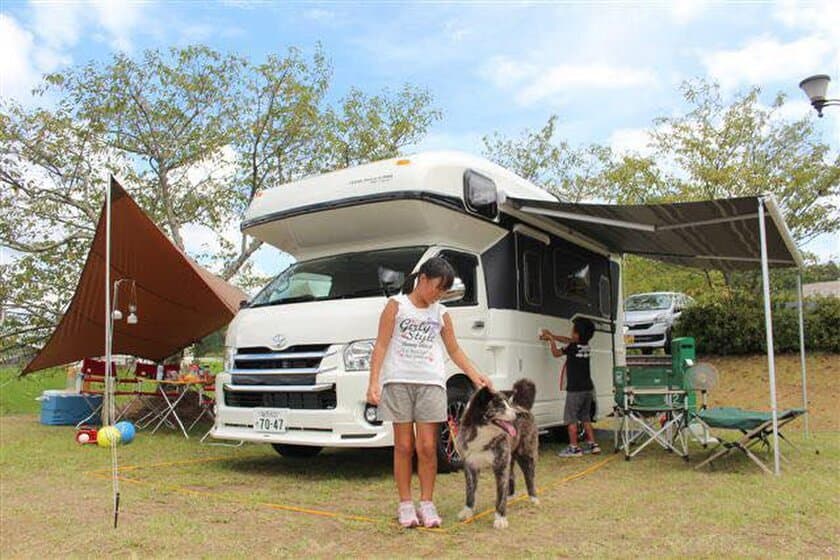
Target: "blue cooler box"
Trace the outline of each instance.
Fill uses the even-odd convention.
[[[75,425],[89,416],[101,405],[103,400],[101,395],[86,395],[58,390],[47,390],[42,393],[40,422],[46,425]],[[100,415],[96,414],[87,422],[91,424],[100,424]]]

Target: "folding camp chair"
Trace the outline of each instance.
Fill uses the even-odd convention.
[[[738,439],[726,441],[718,435],[719,445],[714,448],[711,455],[694,468],[698,469],[726,455],[736,449],[741,451],[761,468],[766,474],[772,474],[772,470],[758,457],[753,453],[752,448],[760,443],[768,453],[772,448],[770,437],[773,432],[773,426],[772,413],[755,411],[750,411],[732,407],[719,407],[700,411],[695,414],[696,419],[708,428],[717,428],[727,430],[739,430],[743,436]],[[792,446],[794,445],[782,435],[781,429],[786,425],[806,412],[802,407],[780,411],[777,418],[779,437]]]
[[[687,392],[682,389],[673,389],[666,387],[646,387],[624,386],[622,392],[622,403],[614,409],[620,424],[615,432],[615,450],[623,450],[626,461],[635,456],[653,442],[687,460],[688,456],[687,428],[689,415]]]
[[[79,392],[83,397],[90,396],[104,396],[106,386],[106,362],[90,358],[84,358],[79,374],[81,378],[81,387]],[[133,395],[139,383],[137,377],[127,378],[119,378],[117,374],[117,366],[112,361],[111,368],[111,376],[115,385],[115,396]],[[76,428],[88,423],[100,413],[105,400],[95,406],[91,405],[92,413],[77,424]],[[119,385],[134,385],[131,391],[119,390]],[[121,417],[125,409],[118,414],[117,419]]]

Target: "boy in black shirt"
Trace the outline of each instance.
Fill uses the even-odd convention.
[[[594,387],[590,372],[590,348],[588,344],[594,334],[594,324],[589,319],[579,318],[574,320],[571,337],[556,335],[544,329],[538,338],[549,341],[553,357],[567,356],[560,380],[561,391],[563,387],[564,376],[568,376],[566,387],[566,398],[564,420],[568,429],[570,445],[559,454],[564,457],[581,456],[584,452],[578,445],[578,423],[582,421],[589,452],[597,455],[601,450],[594,438],[591,414]],[[558,348],[555,341],[567,344],[563,349]]]

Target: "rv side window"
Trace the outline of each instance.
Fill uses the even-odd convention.
[[[599,282],[599,306],[600,314],[604,317],[611,317],[611,292],[609,279],[605,276],[601,275]]]
[[[440,256],[450,263],[456,271],[456,276],[460,278],[465,286],[465,296],[460,300],[446,304],[447,307],[459,307],[477,305],[477,270],[478,258],[473,255],[452,251],[441,251]]]
[[[523,271],[524,275],[525,299],[527,303],[534,306],[538,306],[542,304],[542,277],[541,256],[538,252],[531,250],[526,250],[523,254],[524,269]]]
[[[584,299],[588,299],[589,295],[590,281],[590,267],[588,263],[579,257],[560,250],[555,250],[553,254],[555,294],[559,297],[568,297]]]
[[[472,212],[486,217],[492,219],[496,218],[498,214],[498,205],[497,201],[498,197],[496,186],[493,180],[471,170],[464,171],[463,179],[464,187],[464,197],[466,204],[468,210]]]

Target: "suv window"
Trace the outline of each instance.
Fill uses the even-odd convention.
[[[469,254],[453,251],[441,251],[440,256],[446,260],[452,265],[456,272],[456,276],[460,278],[465,286],[465,295],[461,300],[445,304],[448,307],[469,306],[478,304],[477,293],[477,273],[478,257]]]

